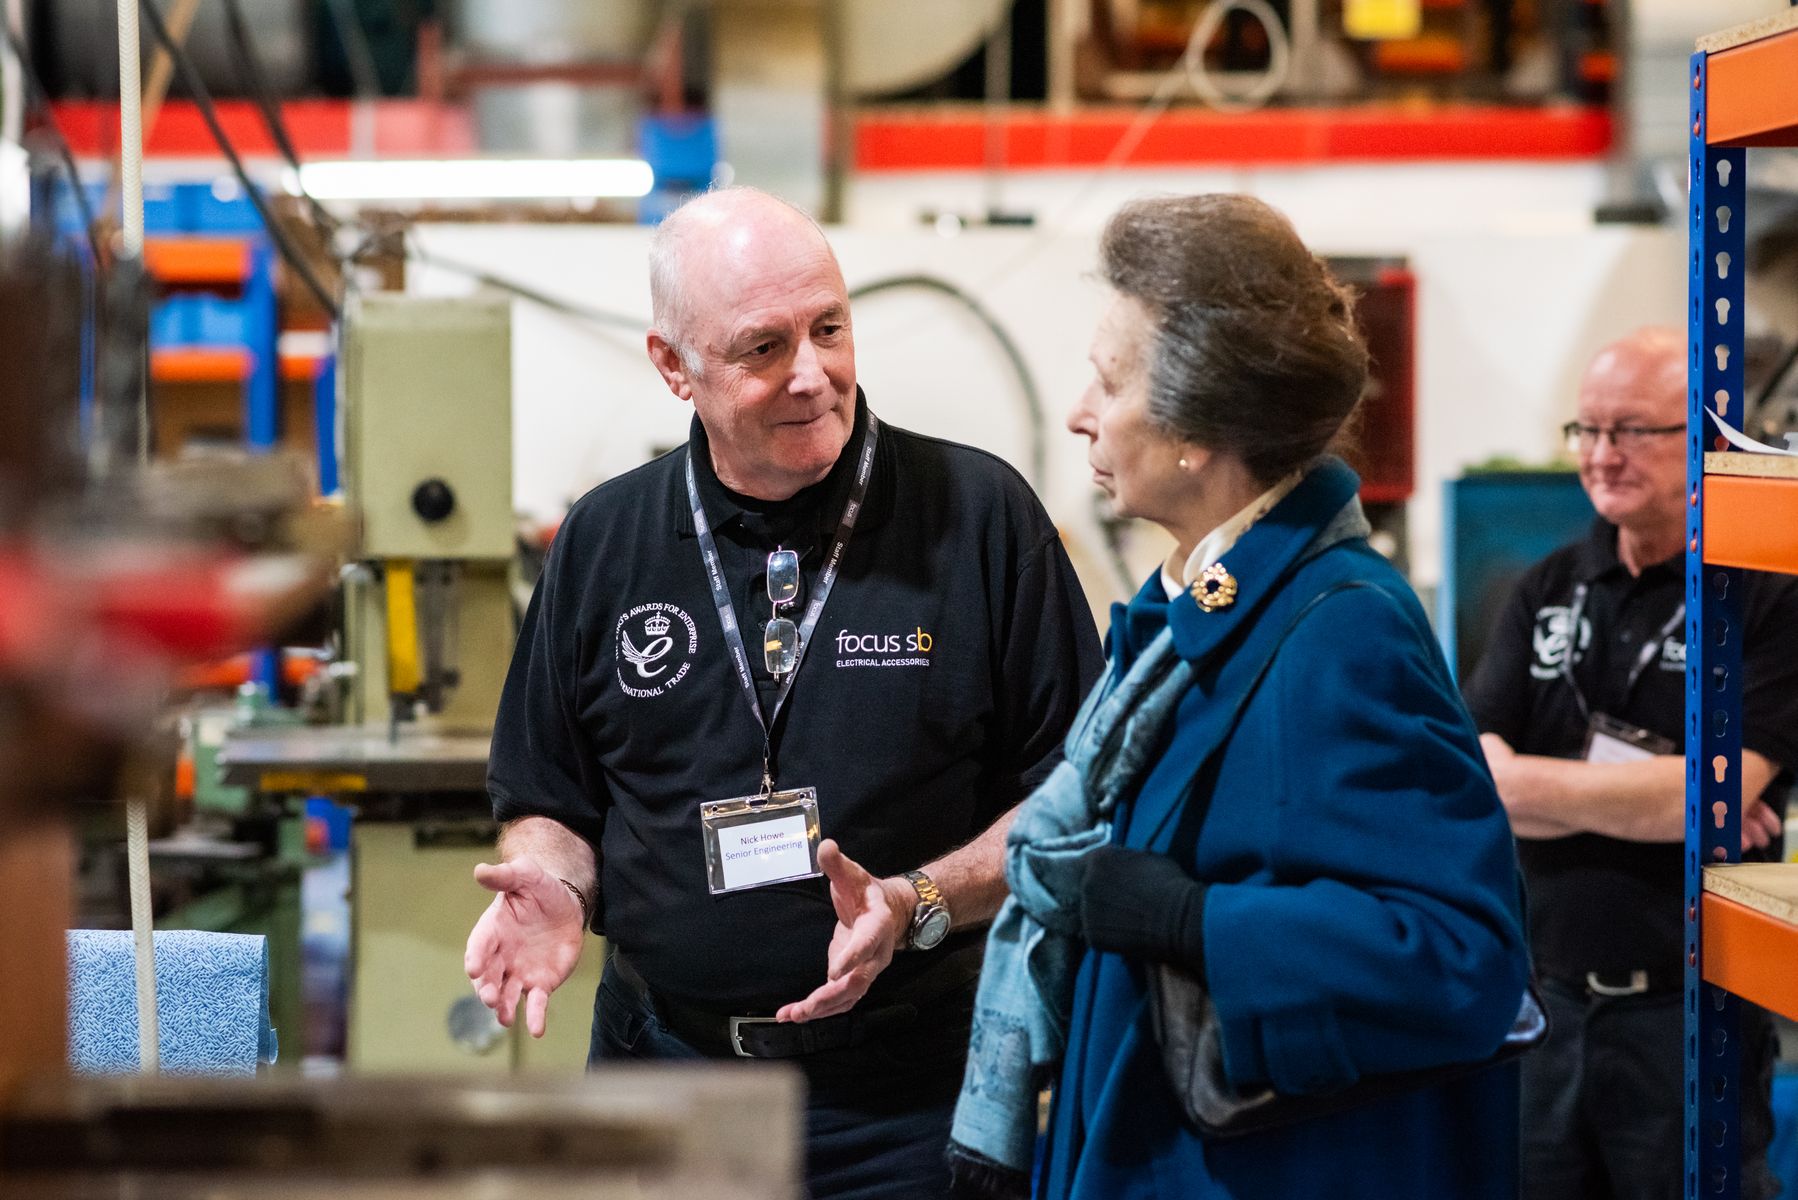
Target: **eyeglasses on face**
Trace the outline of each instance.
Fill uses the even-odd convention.
[[[1605,426],[1589,425],[1574,419],[1561,428],[1568,451],[1574,453],[1588,453],[1596,447],[1601,437],[1608,437],[1614,448],[1622,452],[1637,450],[1649,445],[1656,438],[1684,432],[1687,427],[1685,423],[1656,426],[1625,425]]]

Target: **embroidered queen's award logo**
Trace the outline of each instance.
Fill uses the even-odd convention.
[[[623,691],[632,697],[645,698],[659,696],[672,689],[690,672],[697,650],[697,626],[693,619],[677,606],[661,602],[648,602],[629,609],[618,618],[614,639],[617,677]]]

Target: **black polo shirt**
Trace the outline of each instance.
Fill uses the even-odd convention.
[[[598,852],[603,931],[658,993],[723,1012],[752,1013],[801,999],[826,980],[826,949],[836,920],[823,878],[713,896],[707,890],[699,812],[701,802],[754,793],[761,781],[763,737],[728,657],[687,502],[683,448],[596,488],[575,504],[557,536],[525,619],[497,717],[488,783],[497,819],[547,815],[581,833]],[[969,841],[1028,793],[1059,760],[1064,732],[1103,664],[1089,608],[1054,527],[1024,479],[995,456],[881,424],[868,498],[774,734],[776,786],[818,788],[822,832],[877,876],[916,868]],[[778,545],[802,551],[801,613],[846,500],[866,430],[866,400],[859,397],[854,432],[830,477],[787,502],[764,504],[728,492],[714,477],[704,432],[696,420],[688,447],[752,663],[769,610],[764,578],[767,553]],[[875,997],[982,933],[964,929],[933,954],[901,953],[876,984]],[[756,663],[764,699],[773,683]]]
[[[1685,724],[1684,621],[1664,638],[1657,635],[1684,601],[1683,555],[1631,575],[1616,555],[1617,528],[1599,519],[1585,538],[1560,549],[1532,568],[1520,581],[1464,691],[1479,730],[1499,734],[1517,753],[1579,759],[1584,749],[1587,722],[1561,669],[1575,636],[1567,628],[1577,586],[1588,585],[1571,671],[1590,708],[1664,736],[1683,754]],[[1589,971],[1612,973],[1641,969],[1676,972],[1682,943],[1683,844],[1630,842],[1589,833],[1552,839],[1519,839],[1520,856],[1530,888],[1532,941],[1543,973],[1580,980]],[[1798,579],[1746,572],[1742,743],[1783,768],[1798,766]],[[1628,677],[1648,641],[1657,647],[1633,689]]]

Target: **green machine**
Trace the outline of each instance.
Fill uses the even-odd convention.
[[[173,835],[152,841],[149,847],[155,890],[172,905],[156,917],[157,927],[259,935],[268,938],[270,1022],[295,1052],[283,1054],[274,1066],[279,1072],[298,1069],[298,1031],[303,1027],[302,960],[302,876],[314,860],[307,843],[303,806],[287,797],[265,796],[221,782],[217,753],[232,731],[293,726],[300,721],[300,713],[271,705],[265,685],[249,682],[241,686],[235,703],[202,706],[184,713],[179,726],[193,766],[193,822]]]
[[[345,316],[342,441],[347,498],[361,524],[355,560],[343,573],[344,660],[351,665],[344,724],[286,729],[237,728],[219,754],[224,781],[265,793],[326,794],[353,805],[348,1067],[355,1072],[582,1070],[602,954],[591,946],[578,974],[551,1001],[548,1037],[534,1041],[519,1027],[505,1031],[475,997],[462,965],[466,936],[491,898],[471,879],[474,864],[493,859],[495,832],[484,787],[490,732],[515,634],[510,579],[515,542],[512,508],[510,304],[495,298],[436,299],[381,293],[355,298]]]

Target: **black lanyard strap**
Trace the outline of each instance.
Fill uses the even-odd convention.
[[[771,772],[772,730],[789,696],[812,639],[812,635],[838,575],[839,569],[869,488],[880,422],[870,411],[854,484],[841,516],[836,533],[798,631],[799,643],[793,669],[782,678],[772,710],[764,716],[715,542],[698,493],[690,446],[685,465],[685,477],[696,531],[717,612],[734,668],[753,715],[764,734],[764,767],[761,788],[765,795],[774,790]]]
[[[1571,689],[1584,719],[1590,722],[1591,714],[1588,702],[1573,673],[1574,659],[1579,650],[1580,627],[1589,590],[1588,584],[1582,582],[1576,586],[1569,612],[1568,649],[1561,662],[1561,673]],[[1682,600],[1661,628],[1642,645],[1627,677],[1619,705],[1627,705],[1636,687],[1661,646],[1678,628],[1684,619],[1687,605]]]
[[[1665,641],[1675,632],[1683,621],[1686,613],[1686,606],[1683,599],[1668,619],[1654,636],[1643,645],[1627,679],[1623,699],[1625,705],[1647,668],[1652,662]]]
[[[1576,586],[1573,598],[1568,610],[1568,648],[1561,661],[1561,673],[1571,690],[1582,714],[1582,719],[1590,723],[1591,715],[1588,703],[1575,677],[1573,670],[1574,661],[1580,649],[1580,632],[1584,609],[1589,589],[1587,584],[1583,582]]]

